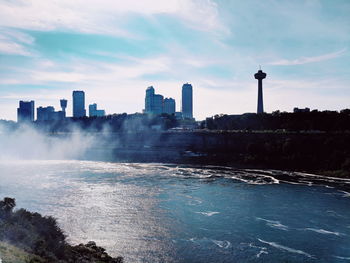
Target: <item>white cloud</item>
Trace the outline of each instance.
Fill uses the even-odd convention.
[[[27,47],[33,44],[34,40],[30,35],[24,33],[18,32],[14,30],[6,29],[0,27],[0,53],[12,54],[19,55],[30,56],[31,54]]]
[[[326,54],[318,56],[310,57],[303,57],[296,59],[292,60],[282,59],[272,62],[267,63],[267,65],[281,65],[285,66],[290,65],[299,65],[311,63],[324,61],[332,59],[337,58],[345,54],[347,50],[345,48],[336,52]]]
[[[216,5],[210,0],[201,1],[197,0],[169,0],[165,1],[161,0],[130,0],[126,1],[122,0],[67,0],[53,1],[31,0],[16,0],[12,1],[0,1],[0,26],[24,29],[41,30],[53,30],[58,29],[69,30],[88,33],[109,34],[127,36],[131,36],[129,32],[121,26],[127,21],[127,14],[137,14],[148,16],[159,14],[164,14],[173,15],[184,21],[186,25],[200,30],[216,32],[220,30],[226,30],[219,19]]]

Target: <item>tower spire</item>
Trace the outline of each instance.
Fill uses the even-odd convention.
[[[258,81],[258,98],[257,113],[260,114],[264,112],[263,103],[263,93],[262,84],[262,80],[266,78],[266,73],[265,73],[261,70],[261,66],[259,64],[259,70],[254,76]]]

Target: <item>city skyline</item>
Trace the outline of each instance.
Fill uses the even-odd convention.
[[[16,120],[16,110],[19,100],[34,100],[36,105],[60,107],[57,98],[71,98],[71,90],[84,90],[93,100],[86,99],[86,104],[96,103],[105,109],[106,113],[139,112],[144,102],[144,88],[154,83],[158,93],[165,94],[179,102],[182,98],[177,89],[188,80],[196,89],[194,100],[194,116],[199,119],[218,114],[241,114],[247,112],[256,112],[256,83],[252,75],[260,63],[269,76],[264,82],[264,112],[271,112],[275,110],[292,111],[294,107],[336,110],[349,108],[350,58],[349,54],[350,38],[348,31],[350,24],[350,2],[341,0],[335,2],[312,0],[284,3],[276,0],[262,1],[205,1],[175,0],[164,2],[147,0],[141,2],[132,0],[127,3],[109,0],[72,3],[68,1],[48,2],[29,0],[25,6],[18,1],[0,2],[0,34],[0,119]],[[67,112],[72,113],[72,104],[68,103]]]

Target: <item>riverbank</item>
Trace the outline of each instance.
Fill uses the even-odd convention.
[[[176,132],[128,133],[112,133],[98,139],[87,153],[86,159],[125,162],[151,162],[206,165],[220,165],[241,168],[274,169],[296,171],[320,174],[345,178],[350,178],[350,133],[314,133],[240,132],[224,131],[220,132],[202,131],[182,131]]]
[[[45,217],[37,213],[30,212],[24,209],[14,210],[16,204],[15,199],[6,197],[0,203],[0,258],[3,263],[24,263],[28,262],[47,263],[90,263],[100,262],[109,263],[123,263],[123,257],[113,258],[106,253],[104,248],[97,246],[95,242],[91,241],[86,244],[81,244],[74,246],[67,243],[66,238],[63,232],[58,226],[56,220],[52,217]]]

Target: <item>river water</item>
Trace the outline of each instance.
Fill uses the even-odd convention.
[[[104,246],[111,255],[124,257],[126,262],[326,262],[350,262],[350,195],[347,191],[350,185],[350,180],[341,180],[310,175],[277,171],[236,169],[225,167],[194,167],[160,164],[131,164],[85,161],[2,161],[0,165],[0,198],[8,196],[17,198],[17,206],[56,217],[67,235],[70,242],[76,244],[94,240],[99,245]]]

